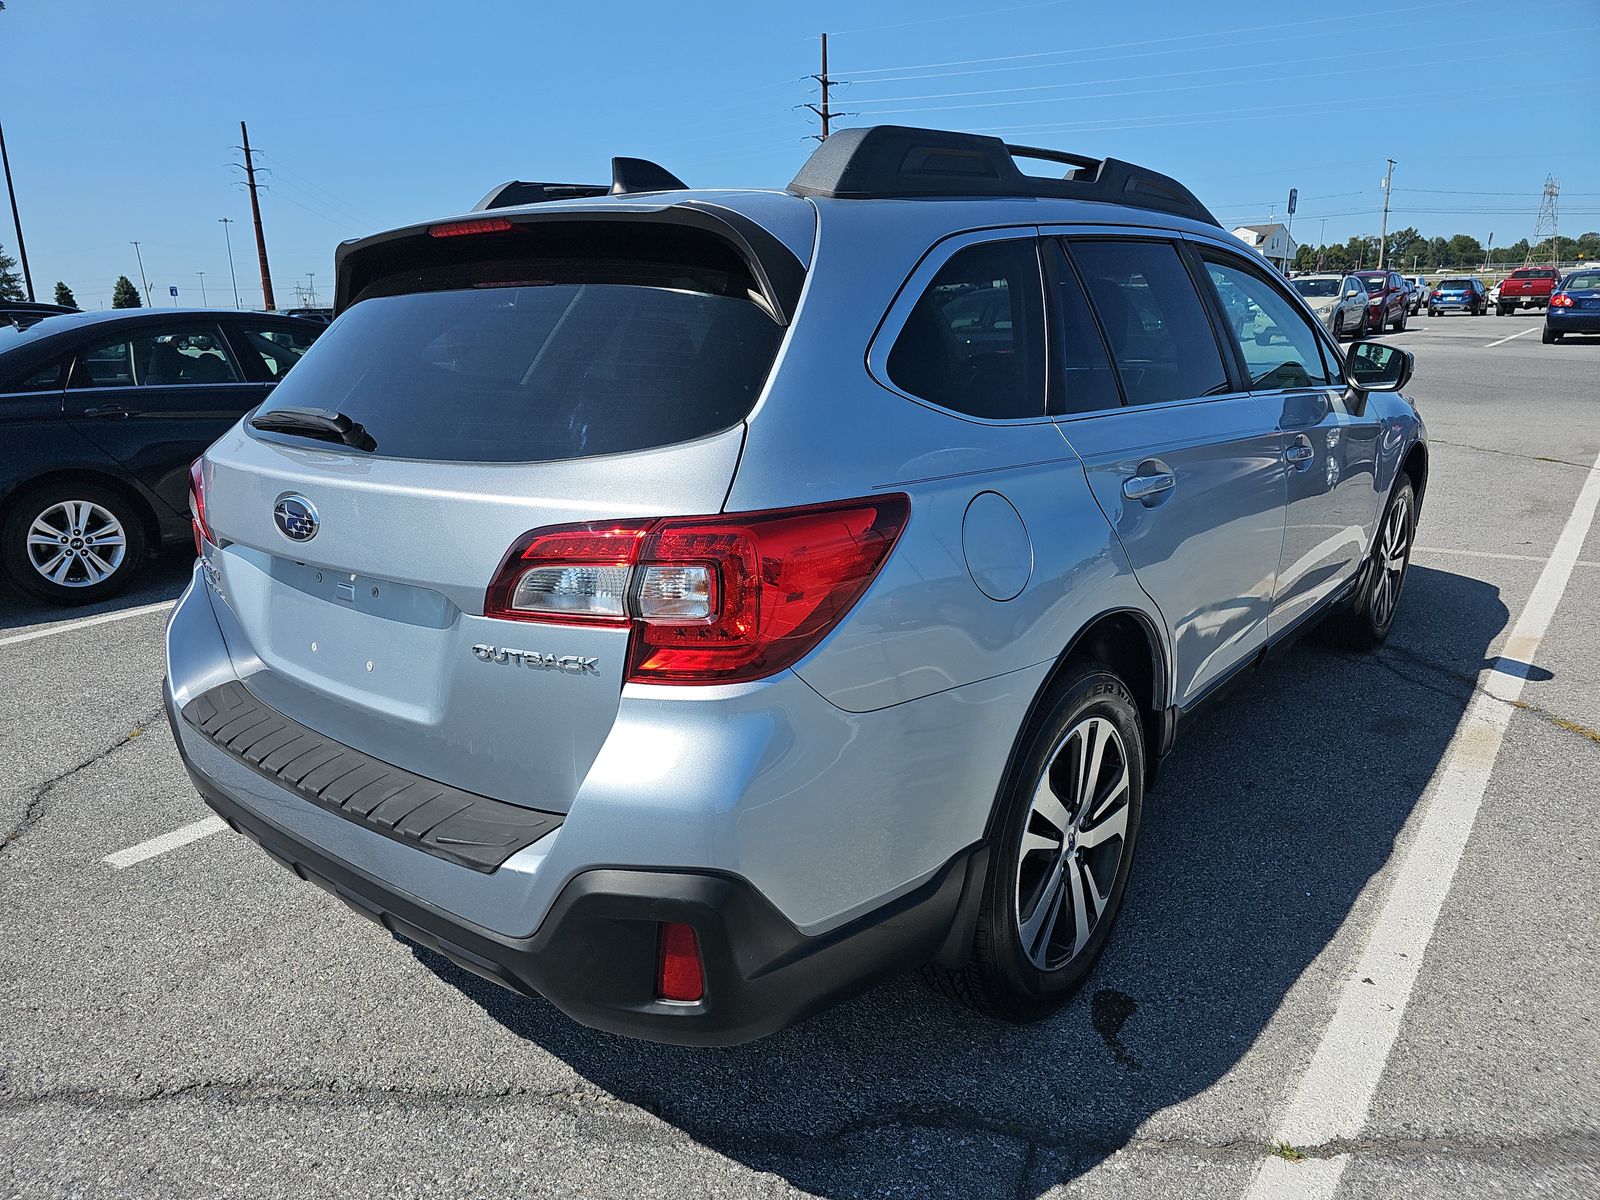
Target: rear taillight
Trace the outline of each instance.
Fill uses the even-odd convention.
[[[190,474],[189,504],[191,512],[191,523],[195,544],[196,556],[202,555],[205,543],[215,541],[207,521],[203,469],[203,458],[195,460],[191,465]]]
[[[680,923],[661,923],[659,933],[658,963],[656,989],[658,999],[679,1002],[693,1002],[701,1000],[704,994],[704,973],[696,933],[691,925]]]
[[[1572,297],[1563,293],[1558,292],[1553,294],[1549,302],[1551,307],[1573,307],[1575,302]]]
[[[907,522],[909,498],[897,494],[819,506],[707,517],[670,517],[651,521],[562,527],[533,531],[519,540],[502,564],[486,594],[485,616],[514,620],[630,627],[627,679],[632,682],[711,684],[752,680],[784,670],[809,652],[845,615],[875,577]]]

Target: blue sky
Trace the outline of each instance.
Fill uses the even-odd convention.
[[[503,179],[604,180],[612,153],[655,158],[695,186],[784,185],[805,157],[816,121],[803,108],[822,30],[828,29],[844,124],[901,122],[999,133],[1015,141],[1130,159],[1178,176],[1230,226],[1279,214],[1290,186],[1301,193],[1295,233],[1303,241],[1377,232],[1384,158],[1397,158],[1392,226],[1416,225],[1427,235],[1469,232],[1501,246],[1531,234],[1546,173],[1562,180],[1562,234],[1600,228],[1600,0],[1405,0],[1222,6],[1175,0],[876,3],[476,3],[9,0],[0,18],[0,104],[38,292],[66,279],[86,308],[107,304],[116,274],[139,278],[131,240],[138,238],[158,304],[176,284],[184,304],[199,301],[199,275],[211,304],[233,302],[220,216],[232,217],[234,259],[245,306],[261,304],[247,198],[237,183],[238,120],[246,118],[266,169],[263,213],[279,306],[290,304],[310,273],[326,299],[338,240],[464,209]],[[15,250],[9,219],[2,221],[0,243]]]

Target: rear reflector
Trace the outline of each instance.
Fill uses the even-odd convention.
[[[491,217],[456,221],[430,226],[428,232],[430,237],[443,238],[508,231],[514,228],[513,222],[501,217]]]
[[[831,504],[756,512],[549,528],[525,534],[510,550],[486,593],[485,616],[514,620],[630,627],[627,680],[634,682],[700,684],[740,682],[769,676],[796,663],[834,628],[871,584],[909,518],[909,498],[894,494]]]
[[[701,1000],[704,994],[704,977],[697,937],[692,926],[681,923],[661,923],[660,928],[656,992],[659,999],[683,1002],[691,1002]]]

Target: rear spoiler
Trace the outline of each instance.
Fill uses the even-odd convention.
[[[780,323],[787,325],[795,315],[807,268],[782,241],[757,222],[732,209],[694,199],[655,208],[577,210],[536,206],[520,211],[502,210],[492,217],[460,218],[405,227],[342,243],[335,252],[335,316],[344,311],[374,280],[446,261],[454,246],[479,242],[479,237],[508,237],[516,228],[548,223],[654,223],[687,227],[712,234],[729,244],[746,263],[765,300]],[[430,236],[439,227],[480,225],[470,236],[452,237]],[[521,185],[553,188],[572,185]]]

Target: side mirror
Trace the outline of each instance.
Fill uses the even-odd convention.
[[[1343,376],[1348,386],[1361,392],[1392,392],[1401,390],[1410,379],[1414,370],[1414,357],[1411,352],[1386,343],[1374,341],[1357,341],[1350,346],[1346,355]]]

